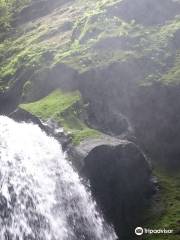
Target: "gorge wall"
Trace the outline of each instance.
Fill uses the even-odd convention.
[[[179,122],[180,109],[179,105],[180,75],[180,0],[103,0],[98,1],[72,0],[68,1],[52,0],[26,0],[18,1],[12,0],[5,4],[0,4],[0,12],[6,13],[0,17],[0,110],[0,114],[9,114],[19,106],[44,121],[51,120],[56,122],[58,126],[62,127],[69,136],[73,146],[78,146],[93,139],[94,143],[106,135],[120,139],[125,139],[140,147],[152,161],[155,174],[166,191],[167,184],[174,184],[175,179],[168,178],[169,170],[178,172],[180,165],[180,126]],[[166,211],[170,204],[166,204],[164,212],[156,213],[154,219],[161,214],[162,222],[155,222],[159,227],[167,218],[168,226],[172,225],[178,230],[178,218],[174,209],[179,207],[175,188],[172,193],[168,187],[168,192],[160,191],[161,198],[160,202],[163,206],[163,197],[168,201],[172,201],[171,211]],[[97,151],[96,147],[87,158],[89,172],[92,166],[100,164],[100,170],[107,160],[105,156],[96,155],[97,164],[91,157]],[[123,158],[118,155],[122,151],[120,146],[116,157],[114,149],[110,151],[112,160],[119,159],[119,164],[123,163]],[[148,184],[151,177],[148,171],[144,170],[142,163],[139,163],[146,174]],[[123,170],[127,173],[131,172],[131,163],[129,169],[119,170],[123,176]],[[133,186],[133,179],[137,173],[132,171],[132,178],[129,183]],[[123,178],[116,176],[116,182],[123,182]],[[94,181],[93,172],[86,174]],[[126,154],[127,159],[133,159],[133,155]],[[136,191],[143,180],[139,178]],[[168,169],[168,174],[165,174],[162,168]],[[113,191],[122,193],[118,187]],[[96,183],[93,183],[94,189],[96,195]],[[129,199],[128,192],[123,193]],[[133,215],[127,213],[128,219]],[[172,221],[171,212],[175,216]],[[173,197],[169,199],[169,192]],[[122,203],[121,198],[117,204]],[[125,182],[129,180],[125,176]],[[111,221],[117,222],[116,218]],[[127,205],[131,205],[131,200]],[[110,213],[105,213],[109,217]]]

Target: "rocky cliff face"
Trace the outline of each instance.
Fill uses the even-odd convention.
[[[142,131],[147,135],[152,135],[151,142],[157,135],[157,139],[162,138],[157,132],[158,123],[152,124],[155,114],[158,119],[163,118],[167,125],[172,125],[179,113],[178,106],[174,106],[173,100],[167,96],[171,90],[175,89],[174,93],[178,99],[178,92],[176,87],[179,83],[179,54],[180,24],[179,15],[180,1],[164,0],[153,1],[145,0],[138,1],[124,0],[88,1],[62,1],[58,0],[48,1],[43,0],[39,1],[23,1],[17,11],[12,10],[10,21],[11,27],[5,40],[0,43],[0,81],[1,89],[5,90],[23,79],[20,84],[24,91],[14,103],[35,101],[44,97],[56,88],[72,91],[78,89],[88,107],[89,115],[88,124],[105,132],[117,135],[132,133],[135,129],[135,135],[141,140]],[[151,104],[160,92],[158,105],[164,105],[157,109]],[[152,107],[148,113],[144,114],[145,105]],[[168,136],[168,131],[164,127],[163,132]],[[157,133],[156,134],[149,134],[148,129]],[[145,149],[152,144],[147,142]],[[177,123],[174,128],[178,128]]]
[[[115,145],[100,145],[93,149],[84,160],[85,164],[83,170],[90,181],[94,195],[97,196],[97,200],[103,211],[106,217],[114,227],[120,239],[134,239],[135,237],[134,230],[138,224],[142,223],[142,212],[144,208],[148,203],[150,197],[155,189],[151,180],[151,174],[150,167],[147,160],[137,146],[129,142],[123,141]]]
[[[143,72],[144,71],[136,72],[138,67],[140,69],[144,67],[138,62],[131,64],[133,63],[127,62],[129,63],[115,64],[111,65],[108,69],[91,70],[90,72],[84,74],[81,83],[81,91],[84,97],[89,104],[89,120],[94,126],[111,135],[117,135],[121,137],[125,134],[127,136],[132,140],[132,135],[136,137],[136,141],[154,160],[162,162],[167,165],[173,167],[179,167],[179,147],[180,131],[179,120],[180,108],[178,104],[179,98],[179,84],[165,84],[162,82],[155,82],[149,85],[137,84],[136,80],[141,79]],[[87,80],[91,77],[93,85]],[[104,79],[104,74],[108,78]],[[107,80],[111,78],[111,82]],[[121,73],[119,76],[119,70]]]
[[[73,143],[78,144],[88,139],[99,139],[104,133],[119,138],[128,139],[134,142],[142,148],[156,165],[167,166],[173,169],[179,169],[180,163],[179,159],[180,153],[180,128],[179,121],[180,109],[179,105],[180,71],[180,0],[71,0],[67,1],[55,0],[22,0],[14,7],[15,0],[9,1],[7,6],[0,3],[0,12],[8,13],[0,17],[0,75],[0,113],[10,114],[18,105],[44,120],[52,118],[71,135]],[[177,221],[168,216],[168,221],[176,226]],[[107,159],[101,156],[97,161],[97,165],[102,163],[102,159]],[[88,161],[90,165],[95,164],[90,157]],[[93,179],[93,171],[88,176]]]

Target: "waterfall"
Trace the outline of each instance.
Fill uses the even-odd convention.
[[[29,123],[18,123],[8,117],[0,116],[0,239],[3,240],[113,240],[117,239],[115,234],[113,228],[106,223],[100,213],[97,211],[96,204],[89,191],[83,184],[78,174],[67,160],[65,155],[62,151],[61,146],[53,137],[48,136],[36,125]]]

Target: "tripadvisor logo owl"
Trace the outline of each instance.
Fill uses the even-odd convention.
[[[135,234],[139,236],[143,234],[143,232],[144,232],[142,227],[137,227],[135,230]]]

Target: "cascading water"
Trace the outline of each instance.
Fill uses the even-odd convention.
[[[112,228],[107,225],[96,209],[96,205],[87,189],[82,183],[78,175],[73,169],[65,157],[58,142],[53,138],[46,135],[39,127],[32,124],[22,123],[18,123],[4,116],[0,116],[0,240],[115,240],[116,236]]]

